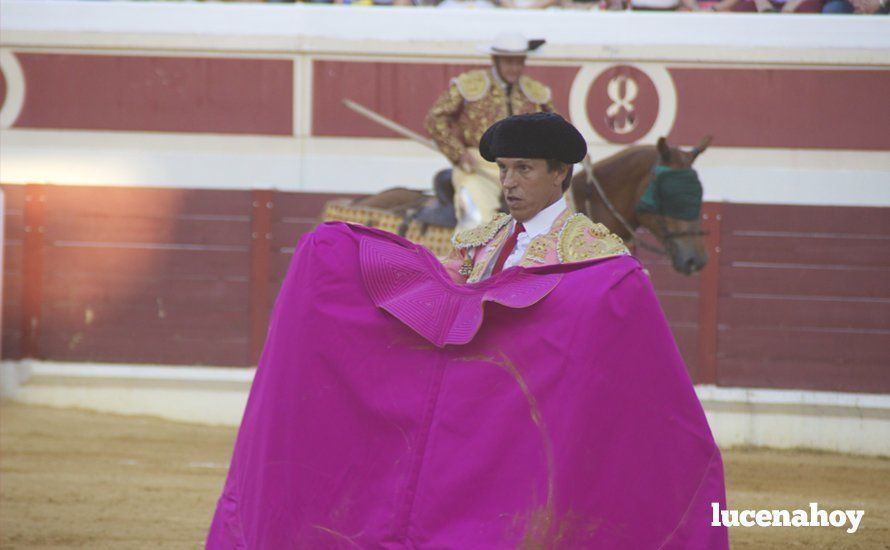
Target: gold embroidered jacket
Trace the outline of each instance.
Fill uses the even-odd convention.
[[[622,239],[608,230],[603,224],[595,223],[583,214],[574,214],[567,208],[555,220],[549,231],[532,239],[517,266],[528,267],[576,262],[630,253]],[[452,240],[454,251],[442,263],[454,282],[476,283],[488,275],[512,229],[513,218],[506,214],[499,214],[491,221],[478,227],[455,234]]]
[[[453,79],[449,88],[434,103],[425,120],[425,127],[444,155],[456,164],[467,147],[477,147],[483,133],[495,122],[513,114],[523,114],[543,111],[552,112],[553,108],[550,88],[526,75],[521,76],[517,84],[512,86],[508,98],[505,88],[496,71],[492,70],[475,70],[464,73]]]

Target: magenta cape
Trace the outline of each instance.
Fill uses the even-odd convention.
[[[239,432],[228,477],[208,535],[207,548],[438,548],[465,549],[488,548],[728,549],[726,529],[711,526],[711,501],[725,508],[722,460],[649,280],[634,257],[624,256],[582,263],[525,269],[516,267],[475,285],[455,285],[430,252],[386,232],[331,222],[302,238],[276,301],[265,346]]]

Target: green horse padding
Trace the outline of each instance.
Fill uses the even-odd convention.
[[[654,175],[636,208],[638,212],[655,213],[674,218],[688,220],[695,220],[700,216],[702,201],[702,186],[694,169],[673,169],[662,166],[656,166]]]

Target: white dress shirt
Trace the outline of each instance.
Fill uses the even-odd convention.
[[[504,270],[519,263],[531,241],[536,237],[549,231],[559,215],[568,207],[564,197],[560,197],[557,201],[542,210],[531,219],[524,223],[525,231],[517,236],[517,240],[516,245],[513,251],[507,258],[503,267]],[[517,221],[514,220],[511,232]]]

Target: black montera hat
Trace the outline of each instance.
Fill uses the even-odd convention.
[[[570,164],[578,163],[585,157],[587,150],[586,142],[578,130],[558,114],[540,112],[536,113],[510,116],[495,123],[482,136],[479,146],[481,157],[490,162],[494,162],[498,157],[507,158],[529,158],[554,159]]]

